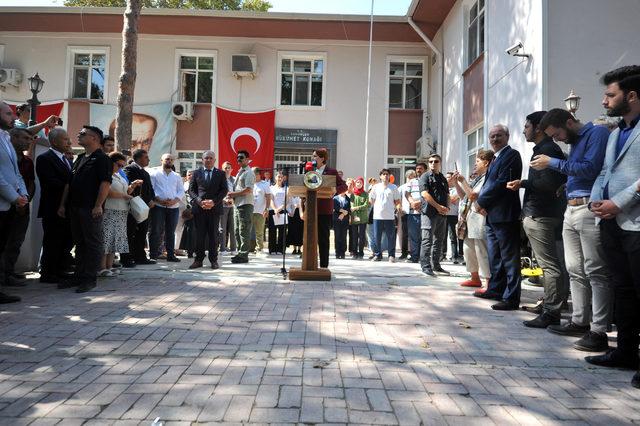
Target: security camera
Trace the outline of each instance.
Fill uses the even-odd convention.
[[[504,51],[509,55],[512,56],[516,56],[519,51],[523,48],[523,46],[522,42],[517,42],[517,43],[513,45]]]

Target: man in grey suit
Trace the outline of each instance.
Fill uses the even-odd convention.
[[[0,101],[0,259],[7,244],[7,238],[16,214],[16,207],[20,208],[25,206],[29,203],[27,189],[24,181],[19,171],[17,160],[17,155],[12,145],[8,131],[14,127],[15,116],[9,105]],[[10,295],[0,292],[0,303],[11,303],[21,301],[19,297]],[[6,279],[2,262],[0,262],[0,285],[4,285]]]
[[[598,218],[601,231],[601,239],[610,269],[614,286],[615,308],[615,322],[617,326],[617,348],[603,355],[586,357],[587,362],[600,366],[638,369],[638,351],[640,326],[640,223],[640,155],[640,65],[622,67],[609,72],[602,77],[602,83],[606,85],[603,104],[609,116],[622,117],[618,127],[610,135],[607,145],[605,160],[602,170],[594,184],[591,195],[590,209]],[[631,382],[632,386],[640,388],[640,372],[636,372]]]

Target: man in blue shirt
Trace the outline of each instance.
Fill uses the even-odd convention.
[[[638,369],[638,351],[640,328],[640,274],[637,269],[640,262],[640,170],[638,166],[640,159],[640,65],[622,67],[609,72],[603,76],[602,81],[606,86],[603,104],[609,116],[622,117],[618,129],[614,130],[608,141],[604,166],[593,187],[590,206],[592,212],[598,217],[603,245],[611,272],[615,299],[615,322],[617,326],[617,348],[603,355],[586,357],[587,362],[600,366]],[[640,388],[640,372],[636,372],[631,382],[632,386]]]
[[[540,127],[548,136],[572,146],[567,160],[540,155],[534,157],[529,166],[539,171],[549,167],[568,176],[566,189],[567,205],[563,222],[563,239],[566,267],[569,274],[573,310],[571,322],[561,325],[551,325],[546,329],[557,334],[581,337],[574,345],[576,349],[586,351],[604,351],[609,347],[606,333],[611,320],[613,294],[609,271],[605,259],[595,215],[588,208],[592,187],[602,167],[609,131],[604,127],[578,121],[571,113],[563,109],[551,109],[541,120]]]

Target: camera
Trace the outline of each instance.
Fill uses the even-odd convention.
[[[516,56],[516,55],[523,47],[523,46],[522,42],[517,42],[517,43],[513,45],[504,51],[509,55],[512,56]]]

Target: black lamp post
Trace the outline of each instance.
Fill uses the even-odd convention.
[[[29,124],[31,126],[36,124],[36,111],[37,107],[40,103],[37,97],[37,95],[42,89],[45,81],[40,78],[36,71],[36,74],[28,79],[30,85],[30,89],[32,93],[32,98],[26,102],[31,106]]]

